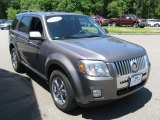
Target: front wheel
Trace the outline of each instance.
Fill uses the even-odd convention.
[[[76,106],[76,103],[73,90],[71,85],[68,79],[65,74],[64,75],[61,71],[57,70],[54,70],[52,73],[49,81],[50,91],[55,104],[57,107],[58,108],[63,111],[66,112],[73,110]]]
[[[134,28],[138,28],[138,23],[134,23],[133,26]]]
[[[157,27],[159,27],[159,24],[154,25]]]

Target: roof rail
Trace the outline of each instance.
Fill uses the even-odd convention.
[[[33,12],[41,12],[37,10],[23,10],[21,11],[20,12],[20,13]]]

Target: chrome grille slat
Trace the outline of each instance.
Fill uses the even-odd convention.
[[[137,65],[137,70],[138,68],[137,72],[145,68],[146,65],[145,60],[145,56],[141,56],[143,57],[139,57],[127,60],[115,62],[114,64],[116,67],[115,66],[118,76],[123,76],[134,73],[131,67],[131,61],[136,61]]]

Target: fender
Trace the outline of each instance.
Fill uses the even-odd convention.
[[[54,53],[50,55],[47,59],[45,65],[45,70],[46,72],[47,70],[46,75],[48,75],[49,71],[50,64],[51,65],[55,64],[61,67],[66,73],[69,78],[69,80],[75,93],[75,96],[78,97],[83,96],[83,91],[81,82],[78,76],[76,68],[74,66],[70,60],[65,56],[61,54],[57,53]]]

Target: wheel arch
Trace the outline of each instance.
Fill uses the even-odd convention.
[[[55,70],[59,70],[66,75],[66,78],[67,76],[70,83],[71,84],[73,89],[75,93],[76,98],[77,97],[81,96],[82,92],[83,94],[82,89],[82,87],[81,82],[78,76],[77,70],[76,69],[72,63],[69,59],[62,55],[53,54],[52,56],[51,54],[50,58],[49,56],[46,62],[45,67],[46,75],[49,81],[51,73]]]

